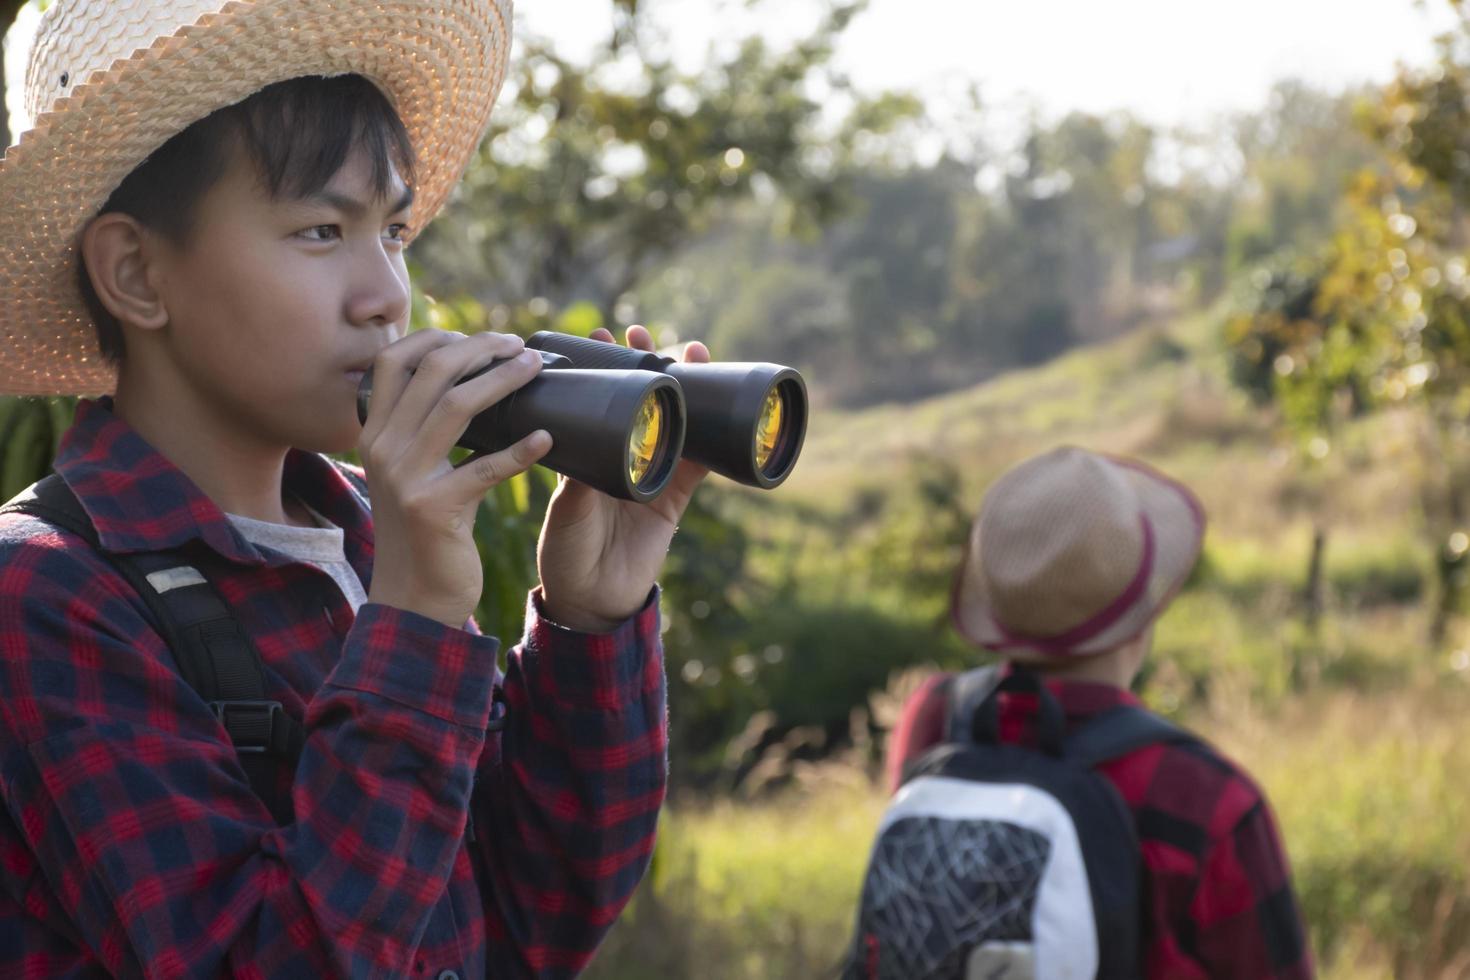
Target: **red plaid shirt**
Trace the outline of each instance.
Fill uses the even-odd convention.
[[[1144,865],[1143,960],[1147,977],[1160,980],[1296,980],[1314,975],[1285,856],[1270,812],[1261,791],[1240,770],[1202,744],[1153,745],[1098,767],[1117,789],[1134,816]],[[887,767],[890,790],[896,789],[905,764],[945,738],[949,674],[929,678],[908,700],[889,744]],[[1131,693],[1108,684],[1048,681],[1071,727],[1120,704],[1141,704]],[[1000,736],[1007,743],[1034,744],[1031,720],[1037,707],[1034,696],[1002,694]]]
[[[646,869],[666,782],[665,688],[655,601],[607,637],[573,633],[544,620],[533,595],[524,642],[497,673],[497,640],[382,605],[364,604],[356,616],[325,572],[250,545],[192,482],[111,412],[105,400],[83,404],[56,462],[110,551],[158,551],[198,542],[234,563],[218,587],[258,646],[266,667],[268,695],[305,722],[308,737],[292,787],[296,822],[279,828],[250,788],[224,729],[180,675],[137,594],[83,541],[26,516],[0,516],[0,969],[0,977],[463,977],[571,976],[584,966]],[[344,530],[347,558],[368,586],[373,558],[372,523],[361,500],[324,456],[292,451],[286,462],[285,486]],[[494,684],[503,684],[510,714],[504,733],[486,735]],[[464,832],[473,784],[475,841]]]

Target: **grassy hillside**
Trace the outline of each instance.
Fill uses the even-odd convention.
[[[1074,444],[1101,451],[1138,455],[1191,484],[1205,500],[1213,526],[1232,536],[1276,533],[1292,501],[1282,491],[1293,475],[1292,456],[1274,435],[1269,420],[1229,384],[1213,318],[1203,314],[1171,329],[1158,326],[1141,329],[1105,345],[1079,349],[1051,363],[927,401],[850,413],[817,413],[800,464],[782,493],[805,502],[840,502],[856,489],[903,475],[903,467],[925,457],[953,459],[975,495],[1006,466],[1055,445]],[[1350,430],[1328,472],[1349,468],[1354,478],[1326,512],[1346,524],[1400,514],[1412,507],[1410,475],[1393,469],[1410,462],[1414,431],[1410,416],[1373,419]]]
[[[884,650],[833,650],[816,637],[792,642],[785,663],[820,691],[892,669],[890,690],[869,699],[879,727],[924,663],[953,664],[973,657],[938,625],[963,526],[990,481],[1008,465],[1054,445],[1071,444],[1142,457],[1197,489],[1211,516],[1205,558],[1191,585],[1163,620],[1141,690],[1149,703],[1199,729],[1258,776],[1279,815],[1324,977],[1470,977],[1470,757],[1460,749],[1470,668],[1463,623],[1453,623],[1448,648],[1430,651],[1427,642],[1433,552],[1418,519],[1420,427],[1411,412],[1357,422],[1321,461],[1310,463],[1275,435],[1270,419],[1229,387],[1211,321],[1203,316],[1172,329],[1150,328],[1038,368],[918,404],[816,416],[799,471],[778,495],[741,495],[731,506],[757,544],[752,570],[796,609],[815,608],[891,623],[915,642],[890,660]],[[882,747],[857,744],[839,759],[797,766],[794,785],[783,794],[746,800],[680,800],[667,813],[656,872],[594,969],[593,976],[806,977],[822,975],[840,956],[881,797],[871,780]],[[1307,626],[1301,596],[1315,522],[1327,528],[1326,611],[1318,627]]]

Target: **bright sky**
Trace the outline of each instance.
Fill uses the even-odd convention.
[[[941,116],[945,97],[976,81],[991,105],[1033,100],[1050,116],[1076,109],[1094,112],[1127,109],[1156,123],[1202,123],[1223,110],[1259,108],[1272,81],[1294,75],[1321,87],[1338,88],[1359,81],[1386,81],[1397,62],[1422,63],[1431,58],[1431,37],[1451,22],[1447,0],[1426,0],[1427,12],[1408,0],[1235,0],[1225,3],[1196,0],[871,0],[871,7],[852,27],[839,50],[838,61],[864,89],[905,88],[925,93]],[[798,37],[815,22],[822,0],[645,0],[684,66],[696,66],[711,44],[738,39],[758,29],[779,43]],[[552,37],[570,56],[585,50],[610,30],[609,6],[601,0],[518,0],[516,14],[520,27]],[[18,109],[27,38],[13,38],[7,61],[11,105]],[[33,18],[24,17],[15,34],[33,31]]]
[[[871,0],[871,7],[852,26],[839,51],[839,62],[864,88],[909,87],[934,96],[977,81],[987,102],[1009,102],[1020,96],[1034,98],[1049,116],[1077,109],[1095,112],[1126,109],[1157,123],[1201,122],[1221,110],[1259,108],[1274,80],[1295,75],[1322,87],[1340,88],[1357,81],[1387,81],[1397,62],[1423,63],[1432,56],[1432,36],[1452,23],[1447,0],[1426,0],[1427,12],[1408,0],[1233,0],[1227,3],[1192,0]],[[713,41],[741,37],[759,28],[778,41],[798,36],[814,23],[819,4],[811,0],[643,0],[660,23],[666,24],[677,56],[692,67]],[[556,39],[570,54],[585,49],[610,27],[602,4],[579,0],[521,0],[516,14],[525,27]]]

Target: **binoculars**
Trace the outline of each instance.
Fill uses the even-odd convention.
[[[769,490],[781,484],[793,469],[804,439],[808,412],[805,382],[795,369],[767,363],[683,363],[662,355],[544,330],[527,339],[526,346],[540,353],[544,368],[536,378],[475,417],[456,444],[481,453],[500,451],[540,428],[549,431],[554,445],[540,464],[615,497],[643,502],[656,498],[666,486],[681,455],[742,484]],[[365,422],[372,393],[371,370],[358,386],[358,417]],[[498,361],[457,381],[461,384],[505,363]]]

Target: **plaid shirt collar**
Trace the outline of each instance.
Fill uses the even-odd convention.
[[[1045,679],[1044,683],[1062,709],[1069,730],[1074,729],[1099,714],[1122,705],[1144,707],[1142,701],[1129,690],[1101,682]],[[1037,709],[1036,697],[1024,694],[1005,694],[1002,701],[1002,715],[1008,718],[1025,719],[1035,714]],[[1008,664],[1003,670],[1008,675],[1013,668]]]
[[[74,426],[66,433],[54,463],[55,470],[75,494],[96,527],[103,550],[115,553],[156,552],[176,549],[196,539],[230,561],[251,565],[283,565],[291,559],[261,552],[238,532],[220,508],[185,474],[114,413],[111,397],[80,401]],[[366,505],[327,457],[292,448],[285,461],[283,481],[286,492],[295,494],[344,531],[345,556],[367,585],[372,559],[372,524]]]
[[[1063,710],[1069,727],[1077,726],[1105,711],[1123,705],[1142,707],[1142,702],[1130,691],[1107,683],[1086,681],[1054,681],[1046,681],[1048,688]]]

